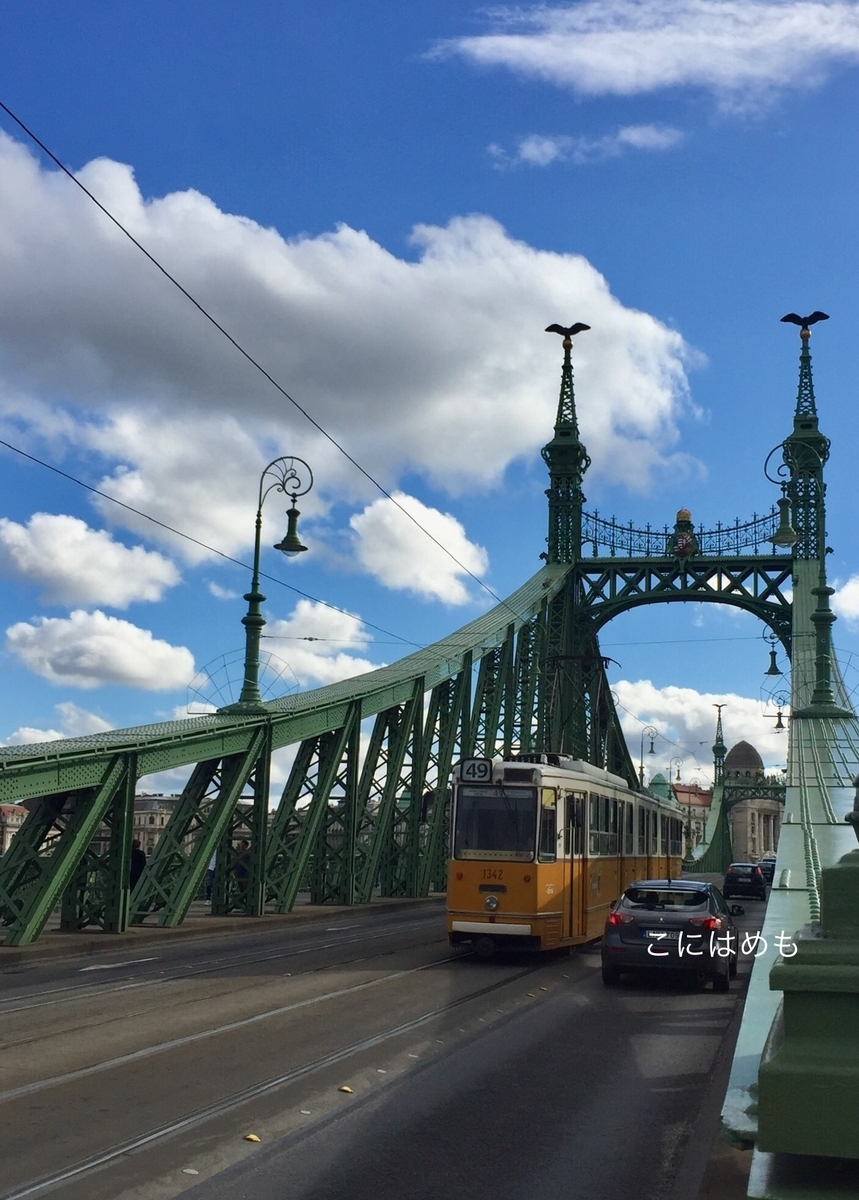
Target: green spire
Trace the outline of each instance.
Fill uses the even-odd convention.
[[[814,394],[810,350],[810,331],[806,328],[801,330],[801,346],[799,380],[795,417],[795,421],[805,417],[817,418]]]
[[[715,740],[712,749],[714,757],[714,785],[719,783],[723,780],[724,764],[727,748],[724,741],[721,714],[724,704],[715,704],[718,713]]]
[[[817,312],[804,319],[793,314],[781,319],[800,325],[801,346],[797,400],[792,432],[783,443],[783,461],[789,472],[789,480],[784,490],[791,506],[791,525],[798,537],[793,554],[800,559],[822,558],[825,542],[825,517],[823,468],[829,457],[830,441],[819,429],[813,388],[810,346],[811,333],[809,325],[826,318],[825,314]]]
[[[588,326],[580,324],[567,329],[556,325],[550,326],[548,331],[563,334],[564,357],[558,406],[553,439],[542,449],[542,456],[549,469],[550,485],[546,492],[549,502],[548,552],[544,555],[548,563],[571,563],[581,555],[581,541],[582,509],[585,499],[582,489],[582,481],[591,461],[580,439],[576,413],[571,352],[572,347],[571,334],[588,330]]]

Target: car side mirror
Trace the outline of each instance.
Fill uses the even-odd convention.
[[[741,916],[745,915],[745,910],[743,906],[737,904],[733,904],[730,909],[731,915],[734,916]]]

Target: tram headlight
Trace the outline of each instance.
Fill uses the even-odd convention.
[[[497,897],[498,896],[490,895],[486,897],[484,904],[487,910],[493,912],[497,910],[499,906],[499,901]]]

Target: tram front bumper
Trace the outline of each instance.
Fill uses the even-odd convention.
[[[495,922],[485,922],[452,920],[450,928],[451,933],[463,933],[493,936],[531,936],[532,928],[530,924],[519,924]]]

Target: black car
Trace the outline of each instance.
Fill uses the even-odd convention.
[[[766,857],[759,860],[757,865],[760,869],[766,884],[771,886],[773,882],[776,863],[776,858]]]
[[[662,970],[683,972],[701,981],[712,980],[715,991],[727,992],[730,978],[736,974],[738,953],[737,932],[733,917],[744,912],[739,905],[729,907],[716,886],[707,882],[662,879],[638,881],[628,886],[613,906],[606,923],[601,950],[603,983],[610,985],[618,983],[623,973]]]
[[[748,863],[731,863],[724,876],[723,894],[726,898],[743,897],[766,900],[766,883],[760,865]]]

